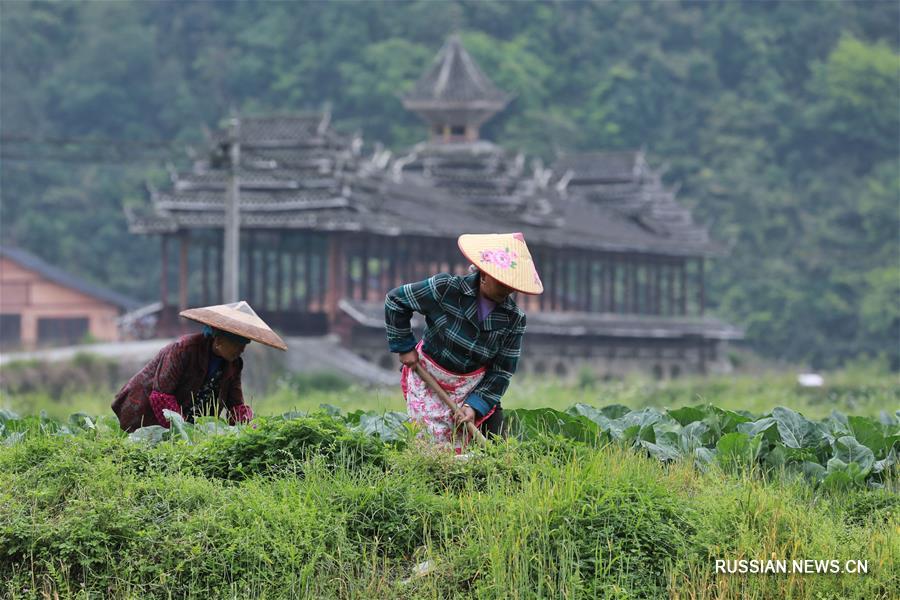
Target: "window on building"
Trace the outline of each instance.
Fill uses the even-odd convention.
[[[434,125],[433,127],[433,131],[436,136],[440,136],[443,135],[443,126],[441,125]]]
[[[16,344],[20,342],[21,338],[21,314],[0,314],[0,344],[7,345]]]
[[[465,134],[465,126],[455,125],[451,127],[451,135],[454,136],[464,136]]]
[[[75,318],[38,318],[38,343],[57,343],[61,342],[70,343],[76,343],[82,340],[87,334],[89,330],[89,321],[87,317],[79,317]]]

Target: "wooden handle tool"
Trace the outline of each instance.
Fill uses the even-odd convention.
[[[425,368],[421,363],[417,362],[415,368],[416,372],[419,376],[444,403],[450,409],[455,416],[460,412],[459,407],[449,397],[434,378]],[[466,426],[467,430],[472,438],[482,445],[486,445],[487,440],[481,432],[471,421],[467,421]]]

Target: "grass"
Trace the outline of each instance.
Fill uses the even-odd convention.
[[[8,598],[56,597],[69,598],[712,598],[892,599],[900,595],[900,499],[895,492],[868,490],[826,495],[783,475],[765,480],[755,473],[700,472],[685,462],[667,465],[615,446],[597,448],[554,438],[499,443],[466,461],[422,446],[376,446],[323,415],[247,431],[238,438],[219,436],[191,445],[170,441],[154,447],[132,444],[109,432],[61,437],[38,435],[0,451],[0,596]],[[868,559],[869,575],[723,575],[714,573],[714,559],[771,558]],[[248,466],[253,456],[266,457],[258,469],[238,475],[221,467],[225,458]],[[425,575],[413,574],[425,562]]]
[[[787,406],[813,419],[825,418],[835,409],[846,413],[877,417],[881,410],[891,413],[900,408],[900,379],[897,374],[858,369],[825,374],[826,384],[823,388],[803,388],[797,385],[794,374],[776,373],[684,379],[659,383],[642,377],[632,377],[622,381],[604,382],[583,374],[577,383],[566,383],[550,378],[514,377],[502,403],[509,408],[550,408],[564,409],[578,402],[599,406],[617,403],[638,409],[649,406],[673,408],[701,403],[710,403],[723,408],[762,414],[777,406]],[[267,394],[245,389],[246,400],[258,415],[272,415],[292,411],[311,411],[323,404],[331,404],[346,412],[355,410],[404,411],[406,406],[398,385],[393,388],[365,388],[349,384],[332,375],[316,373],[280,379]],[[65,387],[58,384],[49,389],[37,385],[21,386],[13,391],[0,387],[0,406],[23,414],[35,414],[43,410],[53,418],[64,419],[73,412],[96,414],[108,413],[115,390],[102,380],[95,384],[81,377],[76,385]]]
[[[699,471],[683,462],[667,465],[619,447],[594,447],[554,437],[500,443],[466,462],[418,445],[389,447],[352,433],[323,415],[291,421],[279,430],[260,428],[196,443],[166,442],[153,447],[129,443],[110,431],[70,436],[35,435],[14,446],[0,448],[0,598],[629,598],[728,599],[732,598],[889,599],[900,597],[900,498],[897,481],[882,489],[827,493],[781,473]],[[583,375],[575,385],[515,377],[503,403],[511,408],[567,407],[574,404],[674,407],[707,402],[726,408],[761,413],[781,404],[818,419],[835,410],[868,416],[900,408],[900,385],[895,374],[855,371],[827,374],[825,389],[800,389],[790,374],[654,382],[638,378],[605,383]],[[364,389],[320,375],[285,379],[268,394],[246,394],[257,415],[315,411],[323,403],[344,410],[404,410],[399,388]],[[41,411],[63,420],[74,411],[109,415],[110,385],[88,378],[69,385],[62,369],[49,388],[22,375],[40,365],[5,371],[0,406],[29,415]],[[714,572],[715,559],[861,559],[869,562],[868,575],[725,575]],[[110,372],[101,364],[89,363],[100,379]]]

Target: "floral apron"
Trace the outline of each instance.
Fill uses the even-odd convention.
[[[409,419],[421,426],[423,431],[420,437],[429,437],[436,443],[453,447],[459,454],[468,442],[468,434],[464,428],[456,430],[451,411],[420,377],[415,370],[404,365],[401,371],[401,387],[406,400]],[[446,392],[452,401],[461,407],[470,392],[475,388],[485,375],[486,367],[482,367],[469,373],[459,374],[444,369],[422,350],[422,340],[416,347],[421,365],[429,372]],[[493,408],[489,413],[475,421],[477,427],[495,412]]]

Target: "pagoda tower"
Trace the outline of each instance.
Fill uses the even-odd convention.
[[[478,140],[480,126],[506,107],[512,97],[498,88],[481,70],[463,46],[458,35],[454,33],[441,49],[430,67],[417,82],[412,90],[402,98],[404,107],[420,116],[429,125],[432,142],[473,142]]]

